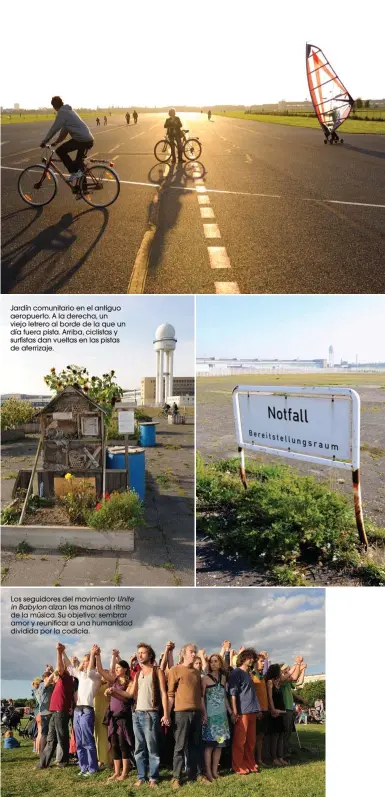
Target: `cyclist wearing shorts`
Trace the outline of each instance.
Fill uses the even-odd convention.
[[[52,106],[57,113],[56,119],[41,143],[42,149],[51,140],[56,133],[59,133],[58,137],[52,146],[59,144],[70,134],[70,139],[57,148],[56,152],[66,168],[70,175],[67,179],[71,184],[81,177],[83,170],[83,161],[87,151],[93,147],[94,143],[94,139],[88,127],[70,105],[64,104],[62,100],[59,96],[54,96],[51,101]],[[74,161],[69,156],[69,152],[77,151]]]
[[[166,120],[164,126],[166,129],[170,141],[172,156],[172,162],[176,162],[176,145],[178,152],[178,162],[183,162],[182,131],[182,123],[180,119],[176,114],[175,109],[169,109],[169,115]]]

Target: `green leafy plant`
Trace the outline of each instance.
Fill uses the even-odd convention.
[[[58,549],[60,554],[62,555],[64,559],[68,561],[76,557],[85,553],[86,549],[80,546],[77,546],[67,542],[60,545]]]
[[[16,525],[20,516],[21,510],[17,506],[11,505],[4,508],[1,512],[1,525],[5,526]]]
[[[356,569],[360,561],[357,536],[352,506],[346,498],[313,478],[302,476],[286,465],[266,465],[253,461],[247,461],[248,490],[244,489],[238,474],[239,459],[206,464],[198,456],[197,465],[197,529],[210,537],[229,555],[245,555],[251,564],[274,570],[276,583],[300,584],[302,575],[297,569],[310,564],[326,566],[341,570],[347,567]],[[380,578],[377,571],[373,578]]]
[[[22,540],[18,545],[16,549],[16,555],[21,556],[26,556],[30,554],[33,550],[33,549],[26,540]]]
[[[14,398],[10,398],[5,401],[1,408],[1,430],[10,430],[15,429],[19,426],[31,421],[36,411],[36,410],[30,402],[23,400],[19,400]]]
[[[315,700],[320,699],[325,703],[326,697],[326,684],[325,680],[319,680],[306,683],[300,690],[300,695],[310,706],[314,706]]]
[[[55,368],[51,368],[50,372],[44,377],[44,381],[50,389],[56,393],[62,391],[67,385],[72,385],[79,388],[104,409],[107,415],[107,421],[111,418],[115,404],[121,399],[124,391],[116,382],[115,372],[112,370],[108,373],[102,375],[102,377],[89,375],[87,369],[74,365],[70,365],[58,373]]]
[[[121,530],[130,529],[144,522],[143,507],[141,502],[136,492],[129,490],[124,492],[115,492],[111,493],[109,500],[102,503],[93,511],[88,513],[87,518],[88,525],[95,529],[108,530]]]
[[[71,488],[67,494],[60,497],[59,501],[68,516],[71,523],[78,525],[87,525],[87,520],[88,512],[95,507],[95,492],[91,484],[85,479],[77,480],[76,484],[71,484]]]

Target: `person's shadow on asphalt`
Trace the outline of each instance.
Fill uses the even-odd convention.
[[[30,240],[15,247],[3,254],[2,263],[2,293],[12,292],[18,284],[26,280],[38,269],[39,277],[40,292],[54,292],[65,285],[68,280],[84,263],[104,233],[108,222],[108,210],[101,209],[103,220],[101,228],[92,244],[88,247],[82,256],[64,273],[58,273],[55,269],[63,256],[77,240],[77,234],[70,229],[80,218],[90,213],[95,213],[94,208],[81,212],[75,216],[69,212],[65,213],[57,223],[47,227]],[[15,239],[18,235],[11,239],[8,244]],[[33,219],[34,222],[40,214]]]

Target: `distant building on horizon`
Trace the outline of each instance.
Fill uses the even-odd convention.
[[[150,406],[156,403],[156,377],[144,377],[141,381],[141,406]],[[181,396],[187,395],[194,396],[195,394],[195,380],[194,376],[190,377],[177,377],[173,376],[173,394]]]

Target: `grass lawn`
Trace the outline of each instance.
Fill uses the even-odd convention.
[[[230,117],[251,121],[267,122],[276,124],[312,128],[317,129],[322,132],[318,120],[314,117],[288,116],[280,116],[272,114],[245,114],[244,112],[232,111],[227,111],[226,113],[220,112],[215,112],[215,115]],[[341,134],[343,138],[343,132],[357,134],[367,133],[376,134],[385,134],[385,123],[381,122],[354,120],[348,119],[341,128]]]
[[[43,121],[49,121],[53,122],[56,116],[56,115],[53,111],[52,113],[24,114],[20,117],[18,113],[12,114],[10,119],[8,115],[3,114],[1,118],[1,124],[6,125],[42,122]],[[105,114],[109,120],[116,116],[121,117],[122,123],[125,122],[123,111],[111,111],[112,117],[109,116],[109,111],[101,110],[97,111],[80,111],[79,114],[82,118],[92,118],[95,120],[97,116],[102,120]]]
[[[245,374],[220,376],[210,375],[207,377],[201,377],[197,376],[197,386],[204,389],[206,379],[210,379],[210,389],[217,384],[222,388],[226,388],[231,392],[236,384],[240,385],[244,384],[248,385],[291,386],[303,385],[304,386],[340,386],[353,387],[369,385],[379,386],[385,390],[385,371],[368,373],[348,371],[344,373],[335,373],[331,374],[318,372],[314,374],[310,373],[281,374],[277,375],[273,373],[249,374]]]
[[[297,726],[303,750],[299,751],[295,736],[292,741],[293,757],[291,767],[283,769],[265,768],[261,774],[241,777],[224,770],[220,782],[209,786],[190,784],[182,788],[182,793],[203,797],[211,790],[226,797],[248,797],[255,792],[261,797],[325,797],[325,726]],[[35,771],[34,766],[39,759],[32,752],[32,742],[21,740],[22,748],[3,751],[2,776],[2,797],[54,797],[74,794],[78,797],[97,797],[106,794],[106,782],[109,772],[102,772],[92,778],[84,779],[78,777],[78,767],[71,766],[64,770],[58,770],[53,766],[45,771]],[[137,790],[133,788],[136,778],[134,772],[127,781],[116,784],[108,784],[107,792],[114,797],[121,795],[133,795]],[[171,773],[163,771],[159,790],[165,797],[174,793],[170,787]],[[141,788],[144,795],[150,795],[150,788],[146,785]]]

